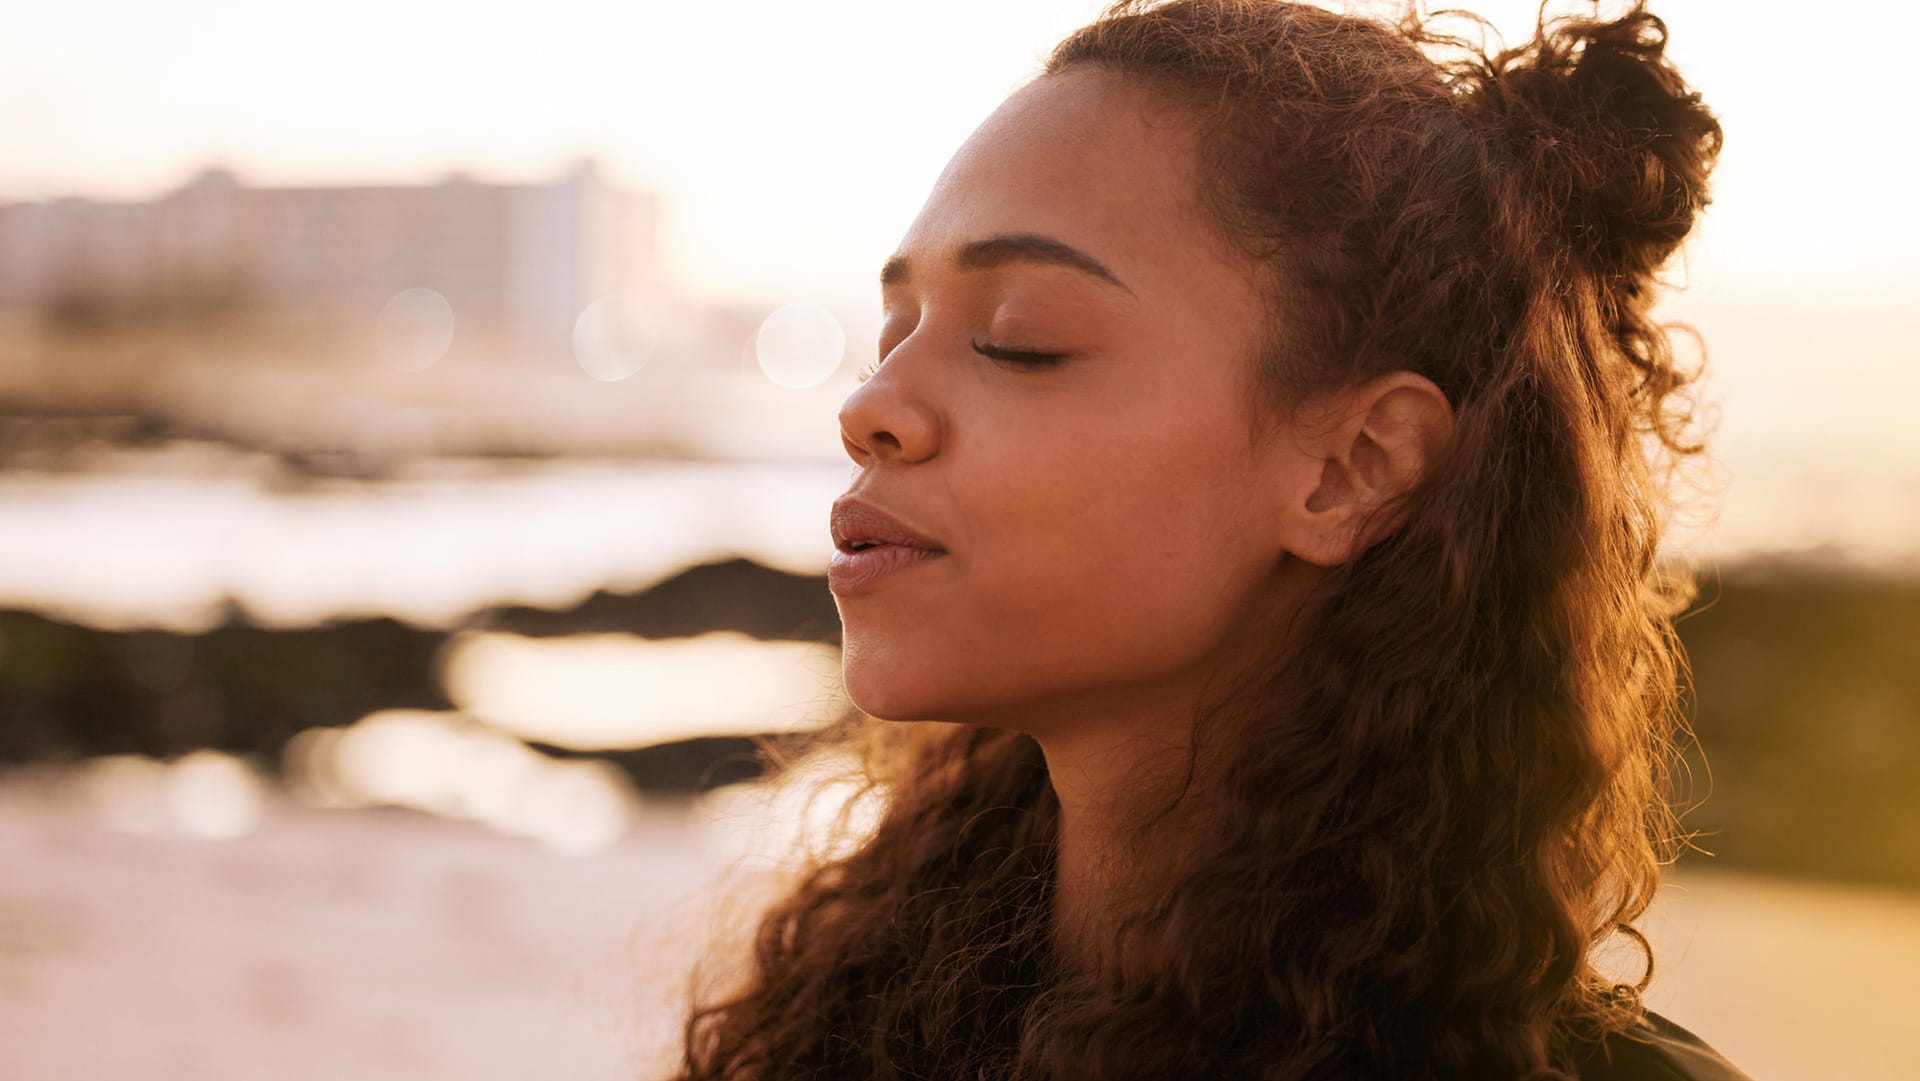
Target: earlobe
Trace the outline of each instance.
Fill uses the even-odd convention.
[[[1431,381],[1416,373],[1401,371],[1347,389],[1316,404],[1310,412],[1322,421],[1306,430],[1310,452],[1320,463],[1317,480],[1295,507],[1300,522],[1288,550],[1300,558],[1323,567],[1343,564],[1392,533],[1402,519],[1401,504],[1431,473],[1452,437],[1453,412],[1445,396]]]

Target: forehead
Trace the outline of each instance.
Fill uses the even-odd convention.
[[[1198,198],[1194,127],[1186,114],[1137,85],[1098,68],[1081,67],[1038,79],[1011,96],[973,133],[948,164],[897,251],[915,269],[946,269],[966,243],[999,234],[1038,234],[1089,253],[1141,296],[1193,281],[1193,275],[1232,274]]]

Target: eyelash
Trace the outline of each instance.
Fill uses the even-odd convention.
[[[969,343],[975,352],[988,358],[1035,368],[1047,367],[1059,363],[1066,354],[1035,351],[1014,350],[973,339]],[[864,383],[875,375],[883,361],[875,360],[858,374],[859,383]]]
[[[976,353],[990,358],[1033,367],[1043,367],[1058,363],[1065,354],[1034,351],[1015,350],[983,343],[978,340],[971,340],[970,344]]]
[[[978,338],[970,338],[968,342],[975,352],[994,361],[1003,361],[1012,365],[1024,365],[1030,369],[1042,369],[1056,365],[1066,358],[1066,353],[1043,353],[1029,349],[1010,349],[981,342]],[[885,356],[860,370],[860,382],[865,382],[879,372],[879,365],[885,362]]]

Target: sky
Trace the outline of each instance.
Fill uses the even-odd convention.
[[[0,49],[0,200],[58,195],[149,198],[217,160],[259,184],[430,181],[453,169],[502,180],[551,177],[584,153],[601,157],[621,180],[660,191],[671,215],[666,254],[695,293],[732,299],[872,302],[874,275],[950,154],[1005,95],[1032,74],[1052,43],[1098,11],[1095,0],[979,0],[963,5],[891,0],[681,2],[546,0],[539,4],[348,0],[297,8],[217,0],[144,3],[39,0],[12,5]],[[1672,26],[1672,55],[1722,116],[1729,135],[1711,210],[1683,274],[1720,301],[1889,304],[1915,294],[1920,223],[1907,202],[1912,148],[1894,134],[1909,126],[1906,44],[1920,35],[1920,6],[1876,0],[1810,19],[1801,5],[1670,0],[1654,5]],[[1514,38],[1531,26],[1532,3],[1503,0],[1473,5]]]

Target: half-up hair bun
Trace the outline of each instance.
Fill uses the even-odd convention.
[[[1667,34],[1665,23],[1639,3],[1613,21],[1592,17],[1541,18],[1533,41],[1495,54],[1480,70],[1461,73],[1479,84],[1466,88],[1468,108],[1493,126],[1496,138],[1539,194],[1547,218],[1558,222],[1572,254],[1603,280],[1611,278],[1632,293],[1675,252],[1708,202],[1707,178],[1723,142],[1721,125],[1665,57]]]

